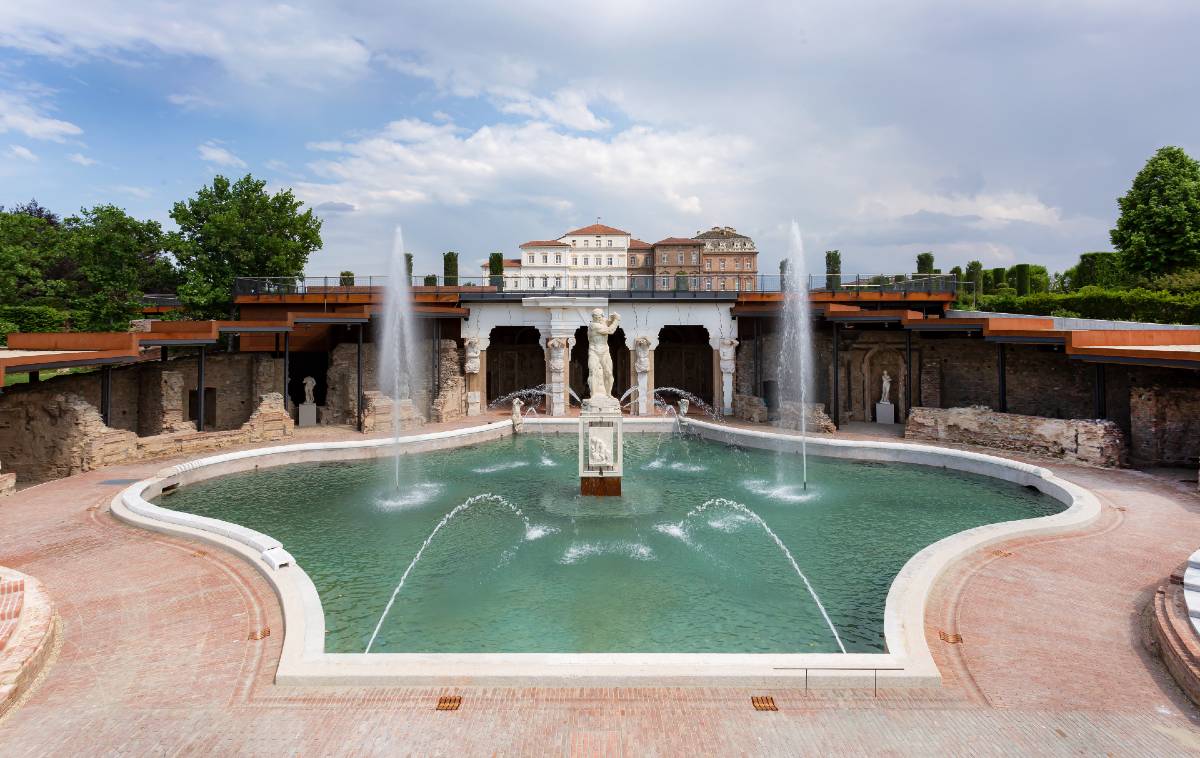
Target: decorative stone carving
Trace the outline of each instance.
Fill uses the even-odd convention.
[[[566,357],[570,349],[570,339],[566,337],[553,337],[547,342],[548,356],[549,380],[547,390],[549,412],[551,416],[564,416],[566,412],[566,401],[564,396],[566,391]]]
[[[640,336],[634,342],[634,364],[636,395],[636,405],[639,415],[649,415],[651,394],[649,384],[651,342],[648,337]]]
[[[888,371],[884,370],[882,373],[881,382],[881,394],[879,403],[884,404],[890,404],[890,392],[892,379]]]
[[[464,342],[465,355],[464,362],[464,372],[468,374],[477,374],[480,370],[480,357],[481,351],[478,338],[467,338]]]
[[[314,404],[314,392],[316,381],[312,376],[305,376],[302,381],[305,399],[304,400],[304,404]]]
[[[613,466],[612,435],[612,427],[597,427],[592,429],[588,437],[589,449],[589,464],[593,466]]]
[[[721,340],[719,349],[720,361],[720,369],[723,374],[731,374],[735,371],[736,363],[736,348],[739,340],[726,338]]]
[[[521,431],[523,423],[523,417],[522,413],[523,401],[518,397],[512,399],[511,419],[515,433]]]
[[[736,348],[738,344],[738,340],[731,338],[722,338],[718,346],[719,361],[722,383],[721,409],[724,414],[731,414],[733,410],[734,388],[734,374],[736,367]]]
[[[688,413],[690,405],[690,401],[686,398],[678,400],[678,417],[686,417]]]

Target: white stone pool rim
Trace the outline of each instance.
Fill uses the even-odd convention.
[[[394,451],[392,438],[292,444],[210,456],[168,467],[126,488],[111,501],[112,512],[118,519],[150,530],[205,542],[244,558],[260,572],[278,596],[284,621],[284,640],[275,680],[285,685],[679,686],[869,687],[939,686],[941,678],[926,641],[925,619],[928,596],[936,582],[964,555],[1015,537],[1050,535],[1082,530],[1100,516],[1101,504],[1090,491],[1063,479],[1045,468],[980,453],[899,442],[850,440],[808,436],[808,452],[818,456],[938,467],[979,474],[1034,488],[1065,504],[1067,509],[1054,515],[980,526],[951,535],[922,549],[906,562],[889,588],[883,616],[887,653],[716,653],[460,653],[328,653],[324,651],[325,617],[315,585],[275,539],[236,524],[159,507],[148,501],[169,489],[225,475],[290,464],[358,460],[389,456]],[[473,427],[400,437],[400,452],[408,454],[459,447],[507,437],[514,432],[507,419]],[[690,419],[684,422],[690,431],[706,439],[747,447],[799,453],[799,435],[735,427]],[[674,419],[627,418],[626,433],[664,433],[675,427]],[[548,432],[576,433],[577,420],[528,418],[524,424]]]

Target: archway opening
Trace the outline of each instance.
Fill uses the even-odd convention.
[[[713,350],[710,345],[708,332],[703,326],[665,326],[659,332],[659,343],[654,353],[654,383],[657,393],[663,388],[674,388],[684,390],[712,405],[714,373]],[[678,400],[679,396],[668,389],[658,394],[670,402]]]
[[[536,328],[521,326],[498,326],[491,330],[486,362],[486,399],[490,403],[503,396],[524,389],[538,387],[546,382],[546,370],[544,351],[540,343],[540,334]],[[527,404],[534,401],[527,399]]]

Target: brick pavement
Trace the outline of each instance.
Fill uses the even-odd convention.
[[[0,721],[0,754],[7,756],[62,754],[522,754],[893,753],[1182,755],[1200,753],[1200,718],[1138,641],[1138,618],[1153,589],[1195,545],[1200,534],[1200,499],[1178,486],[1138,473],[1054,466],[1059,473],[1094,489],[1108,506],[1102,522],[1084,535],[1009,543],[969,559],[935,591],[928,619],[929,640],[948,685],[940,690],[815,692],[696,687],[663,689],[283,688],[271,683],[282,637],[279,610],[271,591],[252,568],[217,550],[120,525],[107,512],[107,501],[124,485],[105,481],[143,477],[165,464],[158,462],[109,468],[24,490],[0,503],[0,563],[39,578],[53,597],[63,622],[63,650],[29,700]],[[773,694],[781,710],[757,713],[750,707],[750,694]],[[440,694],[463,694],[462,710],[438,713],[433,707]],[[963,635],[959,646],[939,641],[939,628]],[[267,626],[273,634],[252,641]]]

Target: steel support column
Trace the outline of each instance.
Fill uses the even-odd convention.
[[[840,348],[840,325],[836,320],[833,324],[833,368],[832,403],[832,419],[835,427],[840,427],[840,362],[839,358]]]
[[[160,362],[166,363],[169,359],[168,352],[169,354],[168,347],[164,345],[160,347]]]
[[[286,332],[283,335],[283,385],[282,389],[284,408],[290,415],[289,383],[290,385],[290,334]]]
[[[998,412],[1008,412],[1007,399],[1006,376],[1006,352],[1004,343],[997,343],[997,370],[998,392]]]
[[[1094,414],[1096,419],[1103,419],[1107,418],[1106,408],[1107,406],[1106,377],[1105,364],[1096,362],[1095,367],[1094,398]]]
[[[104,366],[101,370],[101,379],[100,410],[103,421],[106,426],[110,426],[111,416],[111,376],[112,370],[110,366]]]
[[[357,428],[360,433],[364,431],[364,417],[363,406],[364,402],[363,381],[363,336],[364,324],[358,324],[357,333],[357,352],[356,356],[357,368],[356,372],[357,378],[357,392],[356,396],[357,400],[356,404]]]
[[[198,354],[197,371],[197,414],[196,425],[197,431],[204,431],[205,419],[205,369],[206,347],[200,345]]]
[[[905,387],[905,405],[903,415],[900,420],[902,424],[910,413],[912,406],[912,389],[914,378],[912,363],[912,330],[906,330],[905,334],[906,338],[905,345],[906,354],[905,361],[906,376]]]

